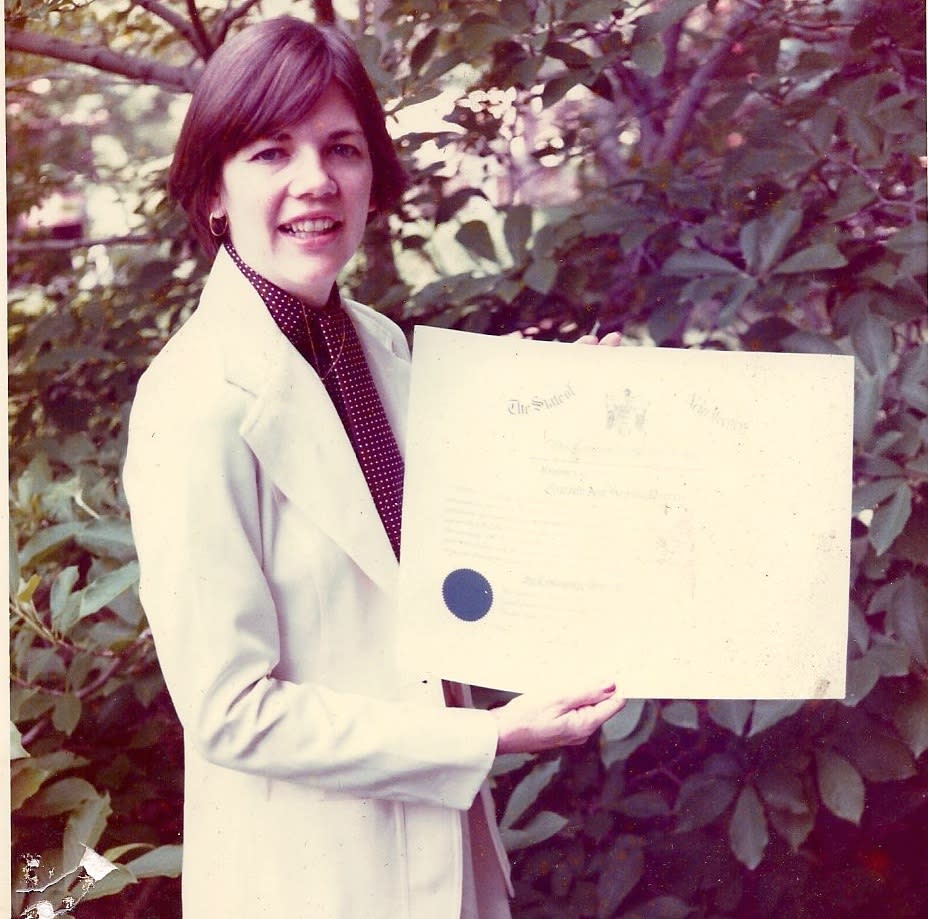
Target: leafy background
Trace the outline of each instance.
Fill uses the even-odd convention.
[[[928,359],[924,6],[917,0],[505,0],[278,4],[165,0],[6,0],[9,272],[11,773],[13,914],[69,911],[98,919],[179,916],[182,741],[136,592],[138,571],[119,479],[127,412],[139,373],[193,308],[206,268],[163,186],[178,116],[210,50],[243,24],[286,9],[325,22],[336,16],[357,37],[414,180],[398,215],[374,227],[346,280],[353,293],[410,328],[423,322],[487,333],[570,339],[593,327],[622,330],[628,345],[853,354],[856,360],[847,698],[838,702],[634,700],[583,748],[533,757],[500,757],[495,768],[496,799],[514,866],[516,915],[528,917],[919,917],[928,912],[924,855],[928,817]],[[86,844],[121,867],[93,885],[72,873]]]

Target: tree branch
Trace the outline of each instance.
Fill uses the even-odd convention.
[[[117,74],[138,82],[160,86],[171,91],[180,92],[192,92],[199,77],[199,66],[179,67],[139,58],[117,52],[105,47],[83,44],[37,32],[6,28],[5,43],[6,49],[89,66],[101,71]]]
[[[694,118],[708,91],[710,83],[722,62],[742,33],[756,17],[756,11],[750,7],[745,6],[733,19],[708,56],[695,72],[686,90],[682,96],[667,130],[656,151],[656,161],[677,158],[684,138]]]
[[[157,0],[129,0],[133,5],[141,8],[160,18],[169,25],[191,45],[201,57],[207,57],[206,49],[199,43],[197,33],[191,24],[175,11]]]
[[[118,235],[100,238],[52,239],[20,240],[22,241],[7,240],[6,250],[10,255],[23,254],[34,251],[68,251],[74,249],[87,248],[98,245],[106,246],[117,245],[134,245],[153,244],[163,240],[159,237],[148,235]]]
[[[186,0],[187,9],[193,29],[197,38],[198,45],[202,50],[202,54],[205,60],[208,60],[215,48],[210,38],[205,29],[198,9],[195,0]]]
[[[240,7],[234,7],[231,0],[230,0],[227,8],[218,18],[216,26],[214,29],[214,39],[217,47],[224,42],[230,28],[237,20],[245,16],[251,8],[257,4],[261,0],[245,0]]]

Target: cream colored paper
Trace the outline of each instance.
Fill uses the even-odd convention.
[[[402,625],[400,651],[436,676],[516,691],[614,676],[623,695],[641,698],[832,698],[844,696],[847,639],[853,359],[835,356],[595,347],[489,337],[420,326],[415,335],[407,449],[400,598]],[[462,599],[471,622],[450,612]]]

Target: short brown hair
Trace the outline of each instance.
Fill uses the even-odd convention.
[[[368,143],[373,167],[372,201],[379,212],[395,209],[406,187],[405,173],[386,128],[384,112],[370,79],[352,42],[335,28],[318,26],[287,15],[254,24],[223,44],[211,57],[196,87],[178,139],[168,179],[168,192],[185,210],[198,239],[211,258],[220,245],[209,229],[210,203],[219,189],[224,161],[250,143],[305,119],[330,83],[335,80],[352,102]]]

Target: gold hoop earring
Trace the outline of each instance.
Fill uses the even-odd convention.
[[[208,219],[209,229],[211,233],[214,237],[221,238],[226,235],[228,228],[228,221],[226,215],[218,215],[210,214]]]

